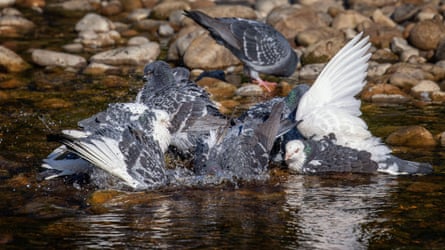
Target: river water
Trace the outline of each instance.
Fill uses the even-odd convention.
[[[103,249],[114,248],[223,249],[227,248],[264,249],[445,249],[445,153],[442,148],[416,148],[394,147],[395,154],[405,159],[430,162],[434,165],[435,174],[427,176],[353,175],[304,176],[290,174],[284,169],[272,168],[270,180],[247,183],[200,187],[179,187],[147,192],[130,193],[96,189],[73,178],[40,181],[37,177],[42,159],[58,144],[46,142],[46,134],[67,128],[75,128],[77,121],[106,108],[107,103],[132,100],[141,85],[141,75],[88,77],[80,74],[37,68],[15,78],[23,85],[10,89],[2,89],[9,96],[0,103],[0,248],[14,249],[35,248]],[[445,107],[436,105],[422,107],[407,105],[384,106],[365,103],[362,108],[365,119],[374,135],[384,138],[391,132],[404,125],[423,125],[435,135],[445,130]],[[36,44],[51,44],[64,39],[59,36],[50,39],[48,34],[41,34],[46,38]],[[17,41],[18,46],[25,46],[31,40]]]

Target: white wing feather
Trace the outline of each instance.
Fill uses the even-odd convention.
[[[360,39],[363,34],[359,34],[342,48],[328,63],[307,93],[301,99],[296,115],[296,120],[301,122],[298,126],[299,131],[306,137],[315,136],[315,139],[320,139],[329,133],[333,133],[337,136],[338,144],[342,141],[350,141],[350,136],[361,139],[368,138],[372,136],[368,130],[365,122],[358,117],[361,113],[360,108],[361,102],[355,97],[362,89],[365,84],[365,80],[367,73],[368,61],[371,55],[368,51],[370,47],[369,38]]]

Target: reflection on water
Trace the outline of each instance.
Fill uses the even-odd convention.
[[[319,249],[366,249],[368,245],[368,241],[371,233],[364,230],[363,225],[379,218],[379,213],[387,206],[389,195],[388,190],[397,183],[395,179],[380,175],[381,176],[361,176],[361,178],[369,178],[368,183],[346,183],[348,179],[323,179],[323,177],[299,176],[290,176],[286,185],[286,204],[283,208],[290,213],[291,217],[287,224],[289,230],[299,237],[294,245],[302,248]]]

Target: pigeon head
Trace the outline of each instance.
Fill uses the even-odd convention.
[[[175,78],[170,67],[166,62],[162,61],[154,61],[154,62],[147,64],[144,68],[144,74],[143,79],[146,84],[164,86],[162,85],[170,84],[174,84],[175,82]]]
[[[287,143],[286,146],[285,161],[291,171],[300,172],[301,172],[303,166],[306,160],[307,154],[305,147],[305,144],[300,140],[292,140]]]

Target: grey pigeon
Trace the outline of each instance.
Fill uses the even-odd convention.
[[[199,11],[185,11],[184,15],[192,19],[198,24],[208,30],[216,42],[226,47],[238,58],[243,62],[246,73],[269,91],[271,91],[270,87],[276,85],[276,83],[267,82],[260,78],[259,73],[263,73],[278,76],[282,76],[287,77],[294,73],[299,59],[284,36],[268,24],[252,20],[237,18],[213,18]]]
[[[320,140],[307,139],[293,140],[286,145],[286,154],[285,159],[291,171],[303,174],[318,174],[339,172],[344,173],[377,173],[378,164],[375,161],[371,160],[371,153],[342,146],[335,144],[335,134],[331,134]]]
[[[281,114],[284,104],[280,102],[274,106],[268,119],[261,123],[257,124],[246,123],[233,125],[221,139],[215,135],[202,142],[197,149],[197,156],[195,160],[195,172],[199,175],[217,175],[232,181],[239,179],[246,180],[250,180],[258,178],[265,175],[268,168],[269,158],[269,154],[279,130],[281,119]]]
[[[113,176],[116,181],[107,188],[118,188],[124,185],[137,190],[151,189],[166,184],[168,180],[165,167],[164,154],[168,145],[170,134],[168,129],[169,123],[169,115],[163,110],[148,109],[144,104],[128,103],[118,103],[110,105],[104,113],[104,120],[96,127],[88,131],[67,130],[57,135],[50,135],[49,140],[57,141],[63,144],[67,149],[95,167],[99,168],[108,175]],[[62,165],[52,165],[53,170]],[[98,184],[104,186],[103,182]]]
[[[166,111],[170,116],[170,131],[172,135],[171,144],[176,147],[182,152],[187,153],[193,151],[196,145],[197,137],[208,135],[209,131],[226,124],[226,119],[219,111],[217,106],[210,98],[208,93],[202,88],[188,78],[190,74],[186,68],[176,68],[172,69],[168,64],[162,61],[156,61],[145,66],[144,71],[144,77],[145,83],[142,89],[137,95],[136,102],[141,103],[150,108],[158,109]],[[209,126],[200,126],[196,125],[203,120],[213,121],[206,124]]]

